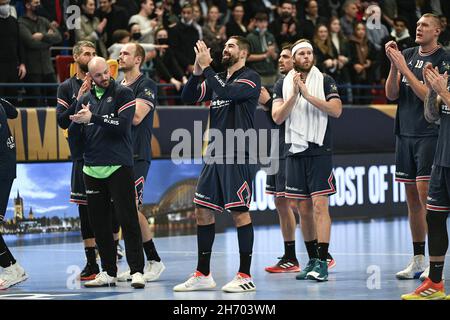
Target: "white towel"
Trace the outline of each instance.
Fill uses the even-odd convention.
[[[328,122],[328,115],[310,103],[299,94],[295,102],[295,105],[286,121],[285,142],[291,144],[289,151],[295,154],[304,151],[308,148],[308,141],[322,146]],[[308,75],[305,83],[309,93],[313,96],[322,100],[326,100],[323,87],[324,76],[317,67],[313,66]],[[293,94],[293,77],[296,71],[292,69],[284,79],[283,86],[283,97],[286,102]]]

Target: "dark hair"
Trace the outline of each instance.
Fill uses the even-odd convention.
[[[291,0],[283,0],[281,1],[280,2],[279,7],[280,7],[284,4],[289,4],[294,6],[296,4]]]
[[[193,5],[190,3],[186,3],[182,6],[181,10],[182,8],[182,10],[188,8],[193,9]]]
[[[255,18],[256,21],[267,21],[269,20],[268,17],[267,13],[263,12],[260,12],[256,13],[254,18]]]
[[[131,32],[132,27],[135,25],[140,25],[137,23],[132,23],[128,25],[128,31]]]
[[[127,37],[131,37],[131,33],[126,30],[122,29],[117,29],[119,30],[115,30],[112,35],[112,43],[118,43],[122,40]]]
[[[239,3],[237,3],[232,7],[232,11],[236,10],[235,9],[235,8],[240,7],[242,7],[244,10],[245,12],[245,8],[243,3],[237,2]]]
[[[293,46],[292,45],[291,43],[284,43],[281,48],[281,51],[286,50],[287,50],[291,51]]]
[[[241,36],[238,36],[234,35],[236,36],[232,36],[228,39],[235,39],[237,42],[238,47],[242,50],[246,50],[249,54],[250,52],[251,45],[250,43],[246,38]]]
[[[141,6],[147,3],[148,0],[140,0],[140,6]]]
[[[406,27],[408,25],[408,21],[406,20],[407,19],[401,16],[396,16],[398,17],[394,17],[393,22],[394,24],[398,22],[401,22],[405,24]]]

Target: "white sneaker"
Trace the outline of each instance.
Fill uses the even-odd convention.
[[[407,267],[403,270],[397,273],[396,276],[397,278],[402,280],[413,279],[418,279],[423,272],[424,272],[428,265],[424,255],[415,255],[411,260]]]
[[[138,272],[137,272],[132,275],[131,276],[132,280],[131,281],[131,285],[132,287],[137,289],[141,289],[145,287],[145,280],[142,273]]]
[[[188,280],[174,287],[173,290],[177,292],[195,291],[200,290],[205,290],[212,289],[216,287],[216,284],[212,277],[211,273],[207,276],[204,275],[198,271],[196,271]]]
[[[130,269],[126,270],[128,271],[123,272],[118,275],[117,280],[119,282],[123,282],[132,281],[132,278],[130,273]]]
[[[0,290],[5,290],[10,287],[15,285],[26,280],[28,276],[25,271],[19,264],[17,261],[16,263],[8,267],[3,269],[3,271],[0,276]]]
[[[153,261],[148,261],[144,269],[144,278],[146,282],[149,282],[158,280],[160,276],[165,269],[165,265],[161,262],[154,261],[152,260]]]
[[[117,279],[118,278],[109,276],[106,271],[103,271],[98,274],[97,275],[94,280],[89,281],[84,284],[84,286],[88,288],[103,287],[115,287],[116,285]]]
[[[429,275],[430,267],[428,266],[425,270],[420,276],[420,281],[425,281],[425,279],[429,277]],[[442,280],[445,280],[444,274],[442,274]]]
[[[246,276],[240,273],[238,273],[233,280],[222,287],[222,290],[226,292],[233,293],[247,292],[256,291],[256,287],[251,277]]]

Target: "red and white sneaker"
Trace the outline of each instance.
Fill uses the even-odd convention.
[[[432,282],[428,277],[424,281],[414,292],[407,294],[401,296],[402,300],[441,300],[446,299],[445,289],[444,286],[444,281],[437,283]]]
[[[273,266],[266,267],[264,271],[271,273],[291,273],[300,272],[301,270],[299,263],[297,260],[288,259],[284,257],[281,257],[277,264]]]
[[[333,257],[329,254],[328,255],[327,260],[328,270],[332,269],[333,268],[336,266],[336,263]]]
[[[200,271],[195,271],[188,280],[174,287],[173,290],[177,292],[195,291],[202,290],[207,290],[212,289],[216,287],[216,284],[212,277],[211,273],[207,276],[203,275]]]

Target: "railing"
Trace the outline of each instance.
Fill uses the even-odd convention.
[[[55,105],[56,97],[56,91],[59,84],[57,83],[0,83],[0,89],[5,88],[16,88],[17,95],[13,96],[4,96],[5,99],[13,100],[19,107],[28,107],[32,101],[34,106],[42,106]],[[348,104],[370,104],[377,101],[387,100],[382,93],[384,88],[382,85],[339,85],[338,87],[343,101]],[[175,85],[171,84],[158,83],[158,102],[163,105],[177,104],[181,104],[181,90],[176,92]],[[27,94],[27,89],[38,89],[43,91],[43,94],[38,96]],[[365,94],[355,94],[355,90],[361,90],[365,91]],[[376,90],[376,95],[372,94],[371,90]]]

